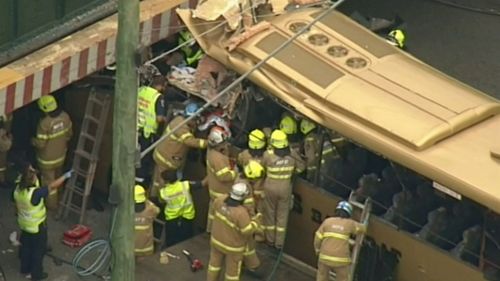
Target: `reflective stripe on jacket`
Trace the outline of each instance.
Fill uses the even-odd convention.
[[[322,262],[332,266],[342,266],[351,263],[351,254],[349,246],[349,241],[350,235],[360,233],[366,230],[365,226],[349,218],[331,217],[325,220],[318,229],[315,234],[314,241],[314,245],[315,251],[319,254],[319,258]]]
[[[14,197],[17,209],[18,215],[18,222],[20,229],[26,232],[35,234],[39,232],[39,225],[46,221],[46,209],[43,197],[38,204],[34,206],[31,202],[32,196],[35,190],[40,187],[34,186],[29,188],[21,190],[18,186],[14,192]]]
[[[149,138],[151,134],[157,133],[158,125],[156,113],[156,101],[161,95],[156,89],[149,87],[145,86],[140,88],[139,87],[138,100],[137,123],[137,130],[142,129],[145,138]]]
[[[160,197],[165,200],[166,204],[164,212],[166,220],[170,220],[175,219],[181,217],[188,219],[194,219],[195,215],[195,211],[192,199],[190,192],[190,185],[189,181],[178,181],[172,184],[168,184],[160,190]]]
[[[266,151],[263,157],[262,163],[266,168],[266,180],[270,179],[275,180],[281,180],[289,182],[290,181],[295,170],[295,166],[296,162],[291,156],[286,156],[282,157],[278,156],[272,152]]]
[[[61,111],[61,113],[54,117],[47,115],[41,119],[37,126],[37,132],[35,136],[32,140],[32,144],[36,147],[36,156],[38,164],[41,169],[52,169],[63,165],[66,157],[67,145],[72,136],[72,122],[67,112]]]
[[[215,199],[213,204],[214,212],[214,218],[212,226],[211,244],[226,253],[244,253],[248,240],[258,228],[258,223],[252,220],[246,208],[242,205],[234,206],[230,206],[225,203],[227,195]]]

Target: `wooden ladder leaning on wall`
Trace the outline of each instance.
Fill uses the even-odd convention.
[[[92,86],[87,100],[85,112],[79,137],[74,156],[72,167],[73,172],[71,177],[67,182],[61,202],[57,219],[66,219],[71,212],[78,215],[80,224],[84,223],[87,206],[94,179],[99,153],[104,131],[106,124],[111,102],[110,91],[99,92]]]

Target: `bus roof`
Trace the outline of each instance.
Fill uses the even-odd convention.
[[[304,115],[329,128],[335,130],[371,150],[379,153],[435,181],[500,213],[500,159],[493,157],[491,151],[500,139],[500,104],[494,99],[436,70],[393,46],[335,10],[322,19],[308,31],[249,76],[251,80],[291,106]],[[270,19],[271,28],[255,35],[230,53],[224,49],[223,28],[197,38],[199,43],[206,53],[239,73],[246,72],[314,18],[322,10],[313,8],[290,12]],[[215,24],[201,24],[190,16],[189,11],[177,11],[195,36],[213,27]]]

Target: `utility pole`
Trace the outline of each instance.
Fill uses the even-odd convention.
[[[133,191],[135,174],[136,137],[137,83],[136,62],[135,57],[139,41],[139,0],[119,0],[118,7],[118,25],[116,61],[117,70],[114,99],[113,124],[112,191],[119,201],[113,216],[115,220],[111,236],[111,247],[113,252],[112,269],[112,281],[135,281],[134,236],[134,210]]]

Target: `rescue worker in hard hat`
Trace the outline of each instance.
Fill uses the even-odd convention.
[[[248,186],[243,183],[237,183],[231,187],[229,195],[222,195],[213,202],[214,216],[213,226],[211,234],[211,243],[210,258],[207,273],[207,281],[217,281],[222,267],[223,260],[225,262],[225,276],[224,280],[240,280],[241,263],[248,243],[248,239],[255,233],[261,231],[258,221],[258,216],[252,218],[243,204],[244,199],[248,196],[249,192]]]
[[[326,138],[323,143],[321,165],[319,169],[319,186],[326,189],[330,191],[339,183],[335,181],[340,178],[342,173],[343,165],[343,159],[341,156],[341,151],[345,145],[345,139],[341,135],[334,131],[330,130],[326,132]]]
[[[273,150],[264,152],[262,163],[266,170],[266,175],[263,185],[264,192],[263,209],[263,225],[265,229],[265,233],[266,243],[279,249],[283,248],[288,217],[292,201],[292,177],[294,172],[298,172],[304,169],[303,164],[292,157],[288,142],[287,136],[282,130],[276,130],[271,134],[270,141]]]
[[[305,157],[306,165],[306,179],[311,182],[314,182],[318,168],[319,154],[321,149],[320,147],[321,139],[316,130],[316,125],[312,122],[306,119],[302,119],[300,123],[300,131],[304,136],[303,149]]]
[[[351,255],[349,245],[350,236],[366,232],[366,225],[357,222],[351,219],[353,208],[349,202],[345,201],[341,201],[337,205],[334,216],[325,219],[315,234],[314,243],[314,248],[316,253],[319,257],[317,275],[316,281],[325,281],[329,280],[329,272],[334,271],[336,275],[336,281],[345,281],[349,280],[349,276],[351,260]]]
[[[247,209],[250,216],[253,217],[262,212],[257,206],[257,204],[262,205],[262,184],[265,173],[264,168],[257,160],[249,160],[249,162],[244,166],[243,171],[235,182],[236,183],[243,183],[248,186],[249,192],[246,198],[244,199],[243,204]],[[255,241],[264,241],[263,233],[255,233],[255,235],[249,238],[244,254],[244,264],[246,269],[255,274],[261,263],[256,253],[255,246],[256,248]]]
[[[193,225],[195,217],[195,209],[191,193],[195,189],[201,189],[202,185],[201,182],[182,180],[178,179],[176,170],[164,170],[161,175],[165,183],[164,187],[160,189],[160,198],[162,202],[165,202],[164,215],[166,223],[165,242],[163,245],[164,248],[183,241],[193,236]]]
[[[45,114],[38,123],[37,128],[36,136],[32,139],[32,143],[36,150],[37,163],[41,173],[41,179],[42,185],[47,185],[60,176],[65,162],[68,143],[72,136],[72,122],[68,114],[60,108],[59,109],[55,98],[49,94],[38,99],[38,105],[41,111]],[[47,207],[54,211],[58,206],[58,193],[57,189],[52,189],[47,199]]]
[[[207,227],[207,232],[211,232],[211,226],[213,218],[213,210],[212,206],[215,199],[226,194],[230,191],[233,184],[237,176],[236,166],[230,158],[229,143],[227,142],[228,136],[226,131],[220,127],[216,126],[211,128],[208,138],[207,163],[207,172],[206,181],[208,186],[210,199],[209,205]]]
[[[386,41],[390,44],[397,47],[401,49],[405,49],[406,34],[405,33],[402,29],[394,29],[390,31],[386,37]]]
[[[138,139],[138,144],[141,152],[143,151],[148,147],[152,145],[158,138],[158,131],[162,123],[166,121],[166,108],[163,93],[166,82],[164,76],[153,76],[151,85],[147,86],[145,85],[140,87],[138,91],[137,121]],[[146,156],[141,159],[140,168],[136,170],[136,176],[144,181],[148,184],[152,162],[151,156]]]
[[[189,103],[186,106],[182,115],[176,116],[166,127],[164,134],[170,134],[154,149],[153,156],[155,164],[153,179],[153,186],[150,193],[152,198],[153,197],[157,198],[159,189],[165,186],[165,184],[161,176],[162,172],[166,170],[182,171],[186,160],[187,153],[190,148],[205,149],[207,146],[207,142],[205,139],[197,138],[194,135],[197,123],[197,119],[195,118],[189,121],[176,130],[171,131],[185,121],[186,119],[194,116],[199,109],[198,103]]]
[[[7,117],[1,116],[0,119],[0,187],[6,187],[6,173],[8,164],[7,161],[7,156],[10,149],[12,145],[12,135],[11,135],[7,125]]]
[[[17,222],[21,230],[19,255],[21,262],[20,272],[27,278],[33,280],[42,280],[47,278],[48,274],[43,271],[43,258],[46,252],[47,246],[47,225],[46,221],[47,213],[45,202],[51,192],[61,187],[65,180],[71,177],[71,171],[67,172],[47,185],[40,186],[36,171],[29,163],[26,162],[21,164],[21,175],[20,180],[15,189],[13,196],[17,211]]]
[[[187,30],[183,30],[178,33],[179,37],[178,38],[178,45],[183,47],[180,48],[183,54],[186,65],[187,66],[195,68],[197,67],[198,63],[204,56],[203,50],[199,46],[191,33]]]
[[[136,184],[134,188],[135,214],[134,224],[135,234],[135,245],[134,252],[136,257],[140,257],[150,255],[154,253],[154,247],[153,224],[155,219],[161,210],[154,204],[154,203],[147,199],[145,190],[143,186]]]
[[[315,181],[316,177],[318,177],[320,186],[322,186],[324,176],[335,177],[335,173],[331,174],[335,167],[341,159],[335,145],[331,141],[327,135],[322,136],[318,133],[316,124],[311,121],[306,119],[302,119],[300,125],[301,132],[304,136],[303,148],[306,165],[306,179],[311,182]],[[320,146],[321,142],[323,138],[323,147]],[[321,162],[318,160],[321,152]]]
[[[279,129],[287,135],[289,150],[290,148],[291,155],[297,162],[301,162],[297,166],[297,172],[302,173],[305,169],[305,163],[302,156],[301,151],[301,147],[300,136],[298,133],[298,129],[297,122],[294,117],[293,117],[286,111],[282,116],[279,125]]]
[[[239,153],[237,157],[237,162],[240,167],[244,167],[251,160],[255,160],[260,162],[267,147],[266,137],[263,131],[258,129],[255,129],[249,133],[248,138],[248,148]]]

